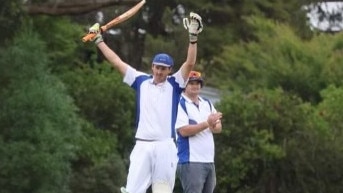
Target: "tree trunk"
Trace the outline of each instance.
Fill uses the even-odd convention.
[[[122,1],[114,0],[76,0],[72,1],[66,0],[55,0],[53,1],[48,1],[44,3],[37,4],[29,3],[24,3],[24,10],[26,10],[28,14],[32,15],[41,14],[57,16],[62,15],[75,15],[82,14],[97,10],[101,8],[113,6],[122,6],[124,5],[133,6],[139,2],[139,0],[120,0]]]

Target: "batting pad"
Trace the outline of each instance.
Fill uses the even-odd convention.
[[[155,193],[172,193],[172,191],[168,183],[164,183],[158,182],[156,184],[155,182],[152,186],[152,192]]]

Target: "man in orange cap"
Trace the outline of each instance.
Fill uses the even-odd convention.
[[[215,148],[214,145],[213,133],[220,133],[222,129],[221,121],[222,113],[216,111],[213,104],[209,100],[199,96],[200,91],[203,86],[204,81],[200,72],[195,71],[191,71],[189,75],[188,81],[179,103],[177,119],[176,123],[178,155],[179,159],[177,169],[177,173],[181,183],[184,193],[213,193],[216,183],[216,175],[214,161]]]

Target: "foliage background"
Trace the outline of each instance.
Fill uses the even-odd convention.
[[[178,67],[185,60],[187,44],[187,33],[180,22],[191,10],[197,12],[203,17],[205,28],[199,37],[198,63],[195,68],[203,72],[207,85],[221,90],[221,100],[215,107],[223,113],[223,133],[215,136],[216,148],[217,186],[214,192],[259,193],[285,193],[342,192],[342,117],[342,46],[343,38],[341,32],[310,30],[303,6],[317,1],[293,0],[285,2],[280,0],[234,1],[201,0],[197,1],[183,0],[164,1],[150,0],[139,14],[114,29],[119,35],[104,34],[107,43],[125,60],[138,69],[149,72],[151,57],[162,50],[173,55]],[[0,39],[0,184],[4,193],[24,193],[119,192],[119,187],[125,185],[129,154],[134,142],[134,92],[123,83],[120,74],[107,63],[92,43],[82,43],[80,39],[94,19],[97,10],[86,14],[52,16],[48,14],[32,14],[21,1],[2,1],[0,16],[2,35]],[[103,8],[106,22],[114,16],[109,13],[119,13],[131,6],[126,5]],[[182,192],[177,180],[174,192]],[[43,0],[26,2],[43,4],[48,2]]]

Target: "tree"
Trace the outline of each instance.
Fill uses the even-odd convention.
[[[299,38],[289,26],[259,18],[250,18],[249,21],[255,28],[256,41],[245,43],[244,42],[225,47],[223,52],[219,56],[215,57],[214,64],[210,66],[211,72],[206,76],[213,85],[219,85],[224,89],[234,90],[241,89],[249,92],[257,88],[268,88],[272,89],[280,87],[287,92],[294,93],[306,101],[310,101],[316,103],[320,101],[320,91],[325,88],[330,84],[342,85],[340,77],[342,70],[342,65],[338,65],[342,58],[340,53],[341,47],[342,36],[338,34],[334,36],[319,35],[308,41],[304,41]]]
[[[318,115],[316,108],[308,103],[303,103],[300,98],[281,90],[267,90],[263,89],[247,93],[235,92],[223,99],[218,105],[219,110],[224,113],[223,121],[224,129],[221,135],[215,136],[216,148],[216,166],[218,182],[217,191],[219,192],[284,193],[325,192],[333,192],[338,193],[342,191],[341,164],[342,158],[342,135],[331,131],[331,124],[320,116],[327,115],[340,108],[329,108],[337,102],[332,103],[331,96],[340,96],[341,90],[327,94],[328,104],[323,112]]]
[[[27,16],[23,10],[22,3],[21,5],[22,1],[20,0],[15,0],[11,1],[1,1],[0,4],[0,24],[1,32],[0,45],[2,45],[8,42],[13,36],[21,27],[23,21],[26,16]]]
[[[72,98],[69,97],[63,84],[56,76],[52,75],[47,67],[48,62],[45,45],[29,27],[23,30],[15,39],[12,45],[5,50],[1,52],[0,62],[1,70],[0,74],[1,82],[5,82],[0,91],[1,100],[0,111],[0,156],[2,160],[0,164],[0,181],[1,191],[5,193],[19,193],[30,192],[41,193],[45,192],[58,193],[65,193],[69,192],[69,181],[71,170],[70,161],[74,159],[75,153],[77,149],[77,140],[80,136],[80,120],[77,114],[77,109],[73,102]]]
[[[113,132],[95,127],[90,123],[85,122],[82,126],[82,130],[83,134],[78,141],[78,146],[79,148],[76,155],[77,156],[72,162],[72,174],[70,180],[70,188],[72,193],[89,193],[100,192],[117,193],[125,183],[126,179],[126,164],[122,158],[122,154],[118,153],[118,141],[122,142]]]
[[[121,6],[125,5],[132,6],[140,1],[138,0],[126,0],[122,1],[108,0],[91,1],[79,0],[67,1],[69,0],[53,1],[42,0],[40,1],[26,1],[23,5],[24,9],[31,15],[43,14],[46,15],[53,15],[58,16],[67,15],[82,14],[96,10],[106,7],[115,6]]]
[[[134,125],[134,104],[134,94],[130,87],[129,87],[122,82],[122,76],[106,63],[93,68],[86,66],[82,68],[77,68],[65,72],[60,76],[64,82],[68,85],[68,90],[71,96],[75,99],[75,103],[79,109],[79,114],[83,117],[96,128],[105,131],[109,131],[113,134],[111,143],[113,143],[113,147],[119,152],[123,158],[126,158],[131,150],[133,141]],[[115,151],[111,147],[110,151]],[[107,141],[107,138],[102,140]]]

